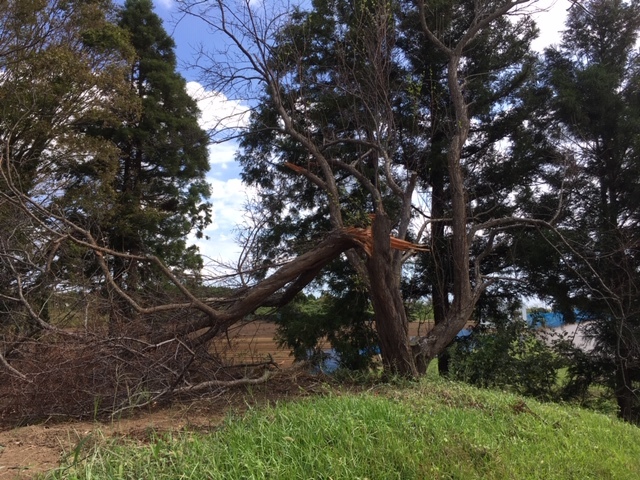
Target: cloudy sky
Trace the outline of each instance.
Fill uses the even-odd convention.
[[[235,242],[237,231],[241,227],[243,219],[243,208],[250,194],[239,179],[240,168],[234,161],[236,145],[231,142],[213,145],[209,148],[211,168],[208,179],[211,184],[213,211],[213,222],[205,232],[209,239],[196,242],[205,258],[215,261],[227,261],[237,259],[240,249]],[[247,120],[246,107],[242,102],[229,100],[222,95],[206,91],[198,82],[198,73],[186,67],[193,62],[198,45],[212,42],[203,25],[193,18],[180,17],[174,0],[154,0],[157,14],[163,18],[165,29],[173,36],[177,46],[176,50],[182,75],[188,80],[188,92],[197,99],[202,113],[201,124],[206,128],[210,128],[224,121],[226,127],[233,126],[230,122],[241,124]],[[541,50],[547,45],[558,42],[560,32],[563,28],[566,12],[571,4],[568,0],[541,0],[533,7],[540,11],[533,15],[541,31],[541,36],[534,44],[534,48]]]

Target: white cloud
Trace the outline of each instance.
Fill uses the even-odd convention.
[[[220,143],[214,143],[210,145],[208,150],[209,154],[209,164],[213,166],[218,166],[224,169],[226,169],[230,163],[234,162],[234,157],[237,150],[237,143],[230,141]],[[211,175],[216,175],[215,169],[212,169]]]
[[[238,229],[243,228],[243,223],[246,203],[255,195],[254,190],[243,184],[240,179],[233,178],[228,180],[221,180],[211,179],[212,224],[204,231],[207,238],[199,239],[192,238],[193,243],[198,246],[206,264],[218,262],[227,263],[237,261],[242,248],[235,241]],[[212,268],[204,268],[210,273]]]
[[[175,4],[174,0],[154,0],[154,4],[159,6],[167,10],[171,10]]]
[[[532,10],[537,11],[531,15],[540,30],[540,35],[532,44],[533,50],[542,51],[547,47],[553,44],[559,44],[561,40],[561,33],[565,28],[565,22],[568,10],[573,3],[568,0],[541,0],[531,5]]]
[[[242,128],[248,124],[250,111],[248,106],[244,105],[239,100],[230,100],[223,94],[219,92],[208,91],[198,82],[192,81],[187,83],[187,93],[196,100],[202,113],[200,120],[201,127],[210,131],[217,131]]]
[[[212,222],[204,233],[209,238],[197,239],[192,236],[191,241],[198,246],[206,264],[212,262],[232,262],[238,259],[241,248],[235,241],[237,228],[241,228],[246,202],[255,193],[238,178],[224,178],[239,171],[239,166],[235,163],[234,158],[237,148],[237,143],[232,141],[211,144],[209,148],[209,162],[212,168],[207,178],[211,188]],[[198,82],[192,81],[187,83],[187,93],[197,101],[201,114],[199,125],[213,134],[229,129],[234,130],[244,127],[248,122],[250,110],[240,102],[231,100],[222,94],[208,91]],[[212,272],[212,267],[206,267],[205,271]]]
[[[211,191],[211,201],[214,206],[214,222],[217,226],[212,230],[222,229],[227,230],[231,229],[242,220],[246,203],[253,195],[253,189],[246,186],[238,177],[227,180],[210,179]]]

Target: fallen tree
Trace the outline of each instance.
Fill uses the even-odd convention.
[[[5,149],[0,159],[0,172],[7,189],[0,194],[0,203],[5,209],[18,212],[22,219],[21,231],[38,232],[37,249],[30,251],[14,241],[22,235],[9,235],[5,240],[0,256],[4,271],[10,272],[11,280],[0,295],[4,305],[11,304],[12,319],[3,321],[0,345],[0,376],[3,386],[1,409],[3,417],[20,415],[35,418],[51,415],[113,414],[130,408],[141,407],[182,395],[236,385],[260,383],[268,380],[273,361],[256,361],[251,371],[263,370],[259,377],[246,376],[246,365],[239,365],[212,352],[211,343],[261,307],[282,307],[309,284],[327,264],[343,253],[355,248],[365,251],[371,262],[386,261],[378,252],[393,248],[408,250],[424,248],[389,236],[376,236],[376,231],[386,232],[385,223],[373,218],[373,229],[340,228],[330,232],[311,249],[276,268],[265,279],[250,286],[230,289],[227,296],[210,297],[197,295],[187,283],[185,276],[168,268],[157,256],[125,254],[102,245],[93,232],[56,213],[54,205],[41,202],[21,192],[14,184],[9,152]],[[113,257],[150,265],[167,280],[162,292],[137,292],[135,296],[123,289],[113,277],[108,262]],[[98,266],[85,281],[69,285],[56,266],[56,257],[73,248],[83,250],[84,263]],[[114,297],[127,302],[136,315],[116,326],[105,320],[87,319],[87,315],[100,316]],[[61,312],[58,298],[81,297],[85,309],[84,325],[77,321],[81,305],[67,305]],[[103,309],[88,305],[97,299],[104,303]]]
[[[183,1],[183,12],[199,19],[221,40],[202,52],[197,64],[208,89],[249,102],[253,107],[248,129],[238,133],[243,179],[258,189],[270,217],[272,235],[264,234],[256,255],[265,258],[295,250],[298,230],[359,228],[368,214],[375,213],[372,231],[376,254],[364,256],[348,252],[349,265],[371,301],[383,364],[387,371],[409,377],[419,376],[416,359],[424,366],[445,350],[472,317],[479,301],[488,290],[510,274],[508,262],[488,262],[511,247],[513,227],[527,225],[526,212],[490,184],[483,196],[476,195],[473,174],[519,160],[499,151],[499,143],[510,144],[507,121],[526,122],[518,96],[534,65],[528,48],[536,28],[525,12],[534,2],[530,0],[498,0],[451,2],[412,1],[382,2],[313,1],[310,8],[275,1],[268,5],[218,1],[209,2]],[[392,230],[397,237],[429,244],[439,278],[432,279],[437,326],[411,347],[401,282],[409,256],[390,249],[387,239]],[[539,166],[526,165],[522,181],[535,190]],[[550,169],[562,170],[562,159],[552,152]],[[288,215],[291,207],[309,214]]]

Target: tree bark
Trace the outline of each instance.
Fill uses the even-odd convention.
[[[400,287],[400,273],[393,260],[390,246],[389,237],[391,230],[391,220],[384,214],[377,213],[375,217],[372,228],[373,242],[373,251],[367,262],[367,270],[370,282],[370,293],[374,311],[374,316],[382,359],[385,371],[407,377],[416,377],[418,373],[409,343],[408,328],[408,322]]]
[[[447,155],[447,170],[449,175],[452,212],[451,231],[451,258],[452,301],[447,311],[444,321],[435,325],[428,335],[420,339],[418,343],[420,353],[427,363],[445,350],[464,327],[473,312],[481,286],[472,287],[470,273],[470,251],[468,225],[467,200],[464,171],[462,164],[462,152],[469,135],[470,127],[469,113],[458,72],[462,56],[463,43],[454,50],[445,49],[449,56],[448,71],[448,84],[454,110],[455,128],[450,140]],[[427,30],[428,36],[432,33]]]
[[[431,217],[437,220],[431,224],[431,251],[433,266],[433,276],[431,292],[434,321],[435,326],[446,322],[449,306],[448,298],[450,281],[449,266],[451,259],[451,254],[445,234],[445,224],[443,220],[445,213],[445,181],[446,161],[439,153],[433,156],[430,179],[431,189]],[[449,356],[446,349],[438,356],[438,368],[440,376],[448,376],[449,366]],[[440,143],[437,136],[432,142],[436,144]]]
[[[622,351],[617,353],[615,379],[615,395],[619,410],[619,417],[626,421],[632,423],[640,421],[639,413],[636,409],[637,401],[637,392],[634,391],[632,383],[633,379],[633,371],[627,364],[627,359],[630,355],[628,348],[622,346]]]
[[[631,387],[629,378],[629,372],[620,364],[616,365],[615,392],[616,399],[619,409],[619,417],[629,422],[634,422],[634,406],[636,394]]]

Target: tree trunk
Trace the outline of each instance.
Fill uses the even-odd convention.
[[[432,218],[437,219],[432,223],[431,246],[431,251],[433,266],[432,276],[433,275],[431,292],[434,321],[436,326],[446,321],[449,304],[448,298],[450,281],[449,276],[449,265],[451,261],[451,254],[445,232],[443,219],[445,215],[445,181],[446,159],[439,153],[432,157],[432,165],[430,178],[431,190],[431,210]],[[438,369],[441,376],[448,376],[449,368],[449,356],[446,349],[438,356]],[[437,141],[438,137],[434,143],[439,144],[443,140]]]
[[[385,371],[407,377],[416,377],[418,374],[409,342],[408,329],[408,322],[400,287],[400,273],[393,259],[389,243],[389,237],[391,229],[391,220],[384,214],[377,214],[373,222],[372,233],[374,242],[373,253],[367,261],[367,270],[370,282],[370,292],[381,354]]]
[[[615,393],[616,399],[619,409],[619,416],[626,421],[631,422],[635,421],[634,409],[633,407],[636,400],[636,395],[631,387],[630,382],[626,379],[629,373],[619,364],[616,369],[616,382]]]
[[[615,386],[615,395],[619,410],[618,415],[624,420],[631,423],[637,422],[640,420],[636,406],[638,402],[637,393],[634,391],[632,383],[632,369],[628,367],[626,359],[629,354],[628,350],[625,346],[624,352],[620,352],[616,361]]]
[[[442,354],[463,328],[471,316],[477,301],[477,292],[472,287],[470,272],[470,249],[468,233],[467,203],[464,172],[462,164],[462,152],[470,132],[470,119],[458,73],[462,52],[462,45],[457,50],[449,51],[448,84],[455,115],[455,130],[451,136],[447,153],[447,169],[449,176],[452,214],[451,227],[451,261],[452,301],[447,310],[445,320],[435,325],[428,335],[419,340],[420,353],[425,356],[427,363],[438,355]]]

